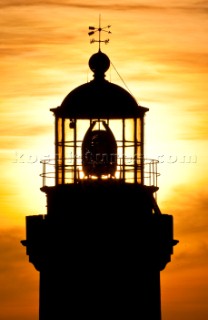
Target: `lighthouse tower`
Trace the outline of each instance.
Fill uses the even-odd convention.
[[[106,80],[105,75],[110,66],[110,58],[100,50],[100,35],[103,28],[90,27],[90,34],[99,31],[99,50],[89,58],[89,66],[94,75],[92,80],[77,87],[66,95],[59,107],[51,109],[55,122],[55,144],[54,159],[43,161],[43,185],[40,190],[46,194],[47,204],[47,214],[26,216],[26,239],[21,241],[26,248],[26,253],[40,276],[39,293],[39,320],[64,319],[128,319],[161,320],[160,273],[171,260],[174,245],[179,241],[173,239],[173,215],[162,214],[156,201],[157,183],[157,161],[144,158],[144,119],[148,108],[139,105],[129,92],[117,85]]]

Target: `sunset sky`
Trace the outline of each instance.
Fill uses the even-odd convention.
[[[197,0],[142,0],[107,0],[103,1],[63,0],[0,0],[0,59],[1,81],[0,106],[1,117],[0,166],[1,171],[0,248],[0,320],[38,320],[39,274],[29,262],[20,240],[25,239],[25,215],[46,214],[46,195],[40,191],[41,181],[40,174],[42,170],[40,160],[54,155],[54,119],[49,109],[59,106],[67,94],[76,87],[92,79],[92,74],[88,66],[88,61],[91,55],[99,50],[97,43],[91,44],[88,34],[88,26],[98,26],[100,14],[102,26],[110,25],[112,34],[102,33],[102,39],[110,38],[109,45],[102,44],[101,50],[108,55],[113,65],[106,74],[106,79],[121,86],[131,92],[141,106],[149,108],[145,121],[145,157],[159,159],[158,204],[162,212],[174,215],[174,237],[180,241],[174,249],[172,260],[161,274],[162,320],[208,320],[208,124],[208,2]]]

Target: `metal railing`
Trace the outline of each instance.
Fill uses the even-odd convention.
[[[57,184],[63,184],[60,178],[60,183],[56,181],[56,170],[57,172],[57,176],[62,175],[64,169],[64,184],[71,184],[79,182],[80,180],[89,179],[89,177],[85,177],[82,170],[82,164],[76,164],[76,166],[70,161],[73,159],[65,159],[65,165],[55,163],[55,159],[45,159],[41,161],[43,167],[42,172],[40,175],[42,178],[42,186],[54,186]],[[159,161],[154,159],[143,159],[143,169],[140,165],[136,165],[136,169],[138,178],[137,179],[137,183],[140,183],[144,185],[157,187],[158,179],[159,174],[157,170],[157,165]],[[135,183],[134,179],[135,165],[132,164],[128,165],[120,163],[117,167],[116,173],[114,179],[120,180],[129,183]],[[107,177],[103,177],[106,179]]]

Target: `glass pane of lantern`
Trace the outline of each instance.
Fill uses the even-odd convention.
[[[109,122],[109,126],[117,142],[122,140],[123,138],[122,123],[122,119],[110,119]]]
[[[69,183],[73,182],[74,176],[75,155],[75,150],[74,140],[75,128],[75,122],[68,119],[65,119],[64,127],[65,139],[65,183]]]
[[[62,183],[63,175],[63,170],[62,170],[64,154],[63,139],[62,121],[62,118],[58,118],[57,123],[57,134],[58,132],[57,141],[57,153],[56,158],[57,156],[57,163],[56,161],[57,167],[57,171],[56,169],[57,175],[57,180],[58,184],[60,184]]]
[[[143,152],[142,131],[142,127],[143,123],[141,119],[137,119],[137,146],[136,155],[137,153],[136,159],[137,169],[138,167],[137,174],[137,181],[138,183],[142,183],[143,169]]]
[[[74,156],[74,128],[70,126],[70,121],[69,119],[65,119],[65,130],[64,128],[65,134],[65,157],[68,162],[72,164],[73,164]]]
[[[58,118],[57,120],[58,124],[58,142],[61,142],[62,140],[62,118]]]
[[[130,118],[132,119],[125,119],[125,140],[129,141],[133,141],[134,139],[134,119]]]
[[[76,156],[78,177],[81,179],[85,178],[84,177],[84,173],[82,169],[82,144],[85,135],[90,126],[90,120],[88,119],[78,119],[76,129],[77,127],[76,136],[77,147],[76,150]]]
[[[135,151],[134,136],[135,128],[134,123],[134,119],[125,119],[125,138],[124,142],[125,154],[124,167],[125,165],[125,178],[126,182],[133,183],[134,181],[134,165]]]
[[[119,179],[121,178],[123,169],[123,153],[124,155],[123,148],[123,120],[121,119],[110,119],[109,122],[109,126],[116,140],[117,146],[117,169],[115,175],[116,178]]]

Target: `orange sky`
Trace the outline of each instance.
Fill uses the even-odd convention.
[[[38,274],[30,263],[19,241],[25,238],[25,215],[46,213],[45,195],[40,191],[41,183],[41,167],[39,161],[54,152],[53,117],[49,109],[57,107],[68,93],[77,86],[93,79],[88,67],[89,57],[98,50],[97,43],[91,44],[87,33],[89,25],[98,26],[98,18],[101,13],[102,26],[111,25],[111,35],[103,34],[104,39],[109,36],[111,43],[102,46],[102,51],[108,55],[113,65],[106,75],[106,79],[128,89],[141,105],[149,108],[146,118],[146,142],[145,149],[147,157],[158,159],[160,176],[159,180],[158,203],[162,212],[172,214],[174,218],[175,239],[179,239],[180,243],[175,247],[171,262],[161,274],[162,302],[163,320],[208,320],[208,234],[208,172],[207,168],[208,152],[207,108],[208,94],[207,78],[208,74],[208,1],[183,0],[179,1],[141,0],[106,0],[102,2],[97,1],[43,0],[0,0],[0,59],[1,81],[0,107],[1,117],[0,166],[1,171],[0,252],[0,320],[38,320]]]

